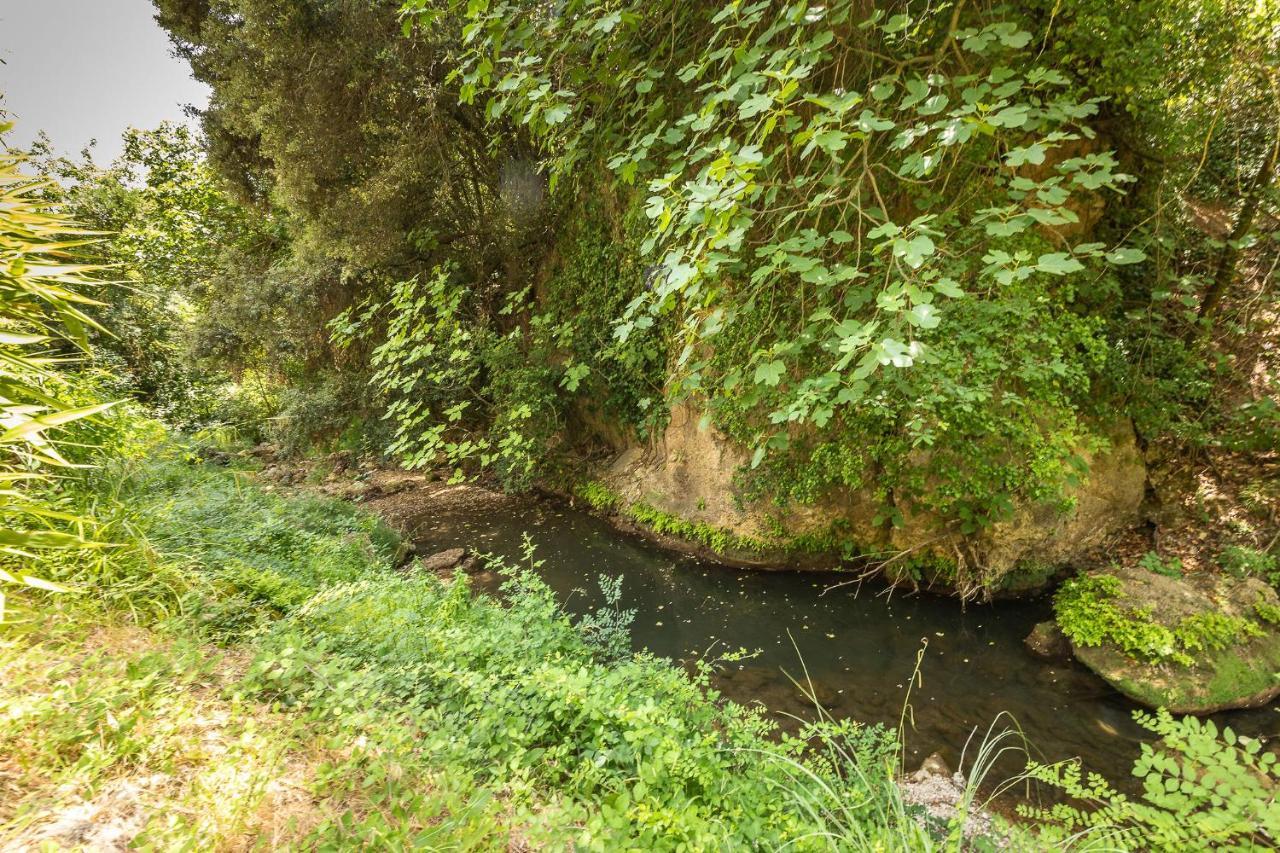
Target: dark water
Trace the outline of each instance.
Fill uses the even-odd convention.
[[[582,612],[601,603],[597,575],[623,575],[624,606],[638,610],[632,630],[635,645],[678,661],[744,647],[761,652],[754,660],[728,668],[717,686],[738,702],[761,701],[774,713],[813,718],[813,707],[787,675],[804,682],[804,667],[821,703],[834,716],[899,726],[918,654],[920,680],[912,690],[903,734],[909,766],[937,750],[954,768],[975,729],[969,757],[994,721],[997,729],[1020,726],[1034,758],[1053,761],[1075,757],[1115,781],[1124,783],[1146,733],[1130,719],[1135,707],[1082,666],[1045,664],[1028,654],[1022,641],[1033,625],[1050,614],[1047,599],[961,607],[952,599],[887,591],[875,584],[829,588],[842,580],[841,575],[738,570],[666,552],[573,508],[531,498],[508,498],[461,486],[428,502],[412,522],[423,550],[460,546],[517,559],[525,532],[536,545],[542,575],[571,611]],[[1274,707],[1219,715],[1215,719],[1253,735],[1280,735],[1280,715]],[[1021,768],[1022,758],[1011,758],[998,769],[1007,777]]]

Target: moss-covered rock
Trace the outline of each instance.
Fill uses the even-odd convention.
[[[1077,578],[1064,585],[1056,600],[1057,621],[1071,642],[1075,657],[1125,695],[1147,706],[1165,708],[1177,713],[1205,714],[1227,709],[1257,707],[1280,697],[1280,628],[1260,615],[1280,605],[1276,592],[1258,580],[1206,575],[1173,578],[1138,568],[1118,568]]]
[[[837,569],[845,565],[841,558],[847,551],[869,557],[892,555],[884,565],[886,579],[948,594],[1014,597],[1046,589],[1059,568],[1074,563],[1109,536],[1136,523],[1145,491],[1146,471],[1132,427],[1123,421],[1110,430],[1108,449],[1080,455],[1087,460],[1089,476],[1070,491],[1070,511],[1046,503],[1014,506],[1010,517],[979,532],[962,533],[953,519],[900,504],[898,522],[889,524],[884,501],[872,488],[834,489],[812,503],[790,502],[781,507],[763,499],[749,499],[738,476],[751,467],[751,450],[718,431],[696,404],[687,402],[672,408],[665,430],[647,441],[620,445],[608,463],[592,475],[625,506],[639,506],[730,536],[736,542],[826,543],[827,547],[715,549],[720,559],[756,568]]]
[[[1072,647],[1069,641],[1055,622],[1051,620],[1036,624],[1032,630],[1024,640],[1024,644],[1033,655],[1045,661],[1057,662],[1069,660],[1072,655]]]

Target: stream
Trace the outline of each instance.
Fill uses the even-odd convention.
[[[1124,788],[1132,787],[1131,766],[1147,733],[1130,718],[1135,706],[1080,665],[1043,663],[1026,651],[1022,640],[1036,623],[1050,617],[1049,598],[970,605],[964,609],[953,599],[886,589],[874,582],[828,589],[846,578],[836,574],[740,570],[676,554],[621,532],[591,514],[543,498],[503,496],[468,486],[440,492],[417,508],[407,524],[421,554],[460,545],[518,562],[526,532],[537,548],[541,574],[570,612],[583,613],[603,603],[596,577],[602,574],[623,576],[623,607],[637,610],[631,633],[634,646],[677,661],[743,648],[761,652],[752,660],[730,665],[715,685],[738,702],[760,701],[785,724],[789,715],[813,719],[813,703],[791,682],[807,673],[818,699],[832,716],[898,727],[919,655],[919,680],[909,694],[910,707],[903,733],[909,770],[936,751],[955,769],[972,735],[964,769],[989,727],[1010,728],[1016,720],[1035,759],[1052,761],[1075,757]],[[1253,736],[1280,736],[1280,713],[1273,707],[1215,715],[1214,719]],[[994,773],[1004,779],[1022,769],[1023,757],[1008,757]]]

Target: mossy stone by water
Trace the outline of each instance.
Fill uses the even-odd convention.
[[[1261,706],[1280,696],[1280,629],[1257,616],[1257,606],[1273,607],[1280,603],[1274,590],[1258,580],[1206,575],[1175,579],[1139,568],[1117,568],[1078,579],[1099,592],[1083,608],[1070,606],[1071,586],[1066,585],[1057,602],[1059,624],[1071,640],[1075,657],[1122,693],[1140,703],[1178,713],[1205,714],[1223,710]],[[1144,651],[1127,642],[1125,635],[1168,638],[1167,649],[1154,645]]]

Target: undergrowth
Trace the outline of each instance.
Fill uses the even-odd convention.
[[[103,840],[164,848],[457,848],[910,850],[981,849],[1001,841],[1023,850],[1060,844],[1063,837],[996,822],[999,838],[966,839],[960,827],[975,791],[951,821],[928,820],[904,803],[894,780],[899,747],[892,731],[822,716],[791,734],[780,733],[761,711],[729,703],[710,686],[715,662],[701,661],[692,673],[645,653],[628,653],[623,635],[630,617],[612,594],[608,611],[575,623],[538,576],[531,547],[522,566],[492,566],[507,576],[500,599],[473,593],[465,579],[395,570],[396,538],[372,517],[345,503],[270,492],[241,471],[191,465],[192,455],[167,445],[109,466],[65,501],[97,505],[120,544],[104,562],[99,550],[67,554],[52,567],[54,580],[75,584],[79,595],[47,594],[25,629],[8,631],[0,644],[0,777],[8,792],[0,807],[0,843],[43,846]],[[1137,811],[1099,787],[1103,807],[1040,815],[1048,825],[1088,819],[1089,833],[1065,839],[1076,847],[1115,849],[1116,831],[1141,832],[1176,806],[1166,796]],[[1220,804],[1197,801],[1196,808],[1240,836],[1241,820],[1263,818],[1252,838],[1271,834],[1274,806],[1235,795]],[[122,584],[152,603],[129,610],[110,588]],[[1201,757],[1222,764],[1236,745],[1216,742]],[[1166,763],[1145,758],[1144,778],[1167,772]]]
[[[270,801],[265,781],[224,809],[239,809],[235,833],[281,832],[287,847],[432,846],[444,838],[464,849],[500,847],[494,840],[586,849],[675,849],[884,847],[926,849],[945,842],[911,818],[893,782],[897,745],[892,733],[875,726],[821,721],[784,736],[761,713],[723,700],[710,686],[712,664],[704,662],[694,674],[646,654],[626,654],[615,638],[593,638],[591,625],[575,625],[529,566],[507,568],[502,600],[472,593],[465,580],[394,571],[395,542],[375,519],[342,502],[273,494],[239,471],[195,466],[169,447],[107,468],[85,500],[120,513],[107,523],[133,537],[115,552],[111,580],[134,577],[140,590],[155,567],[154,605],[130,614],[94,580],[101,568],[69,555],[56,566],[56,580],[77,583],[83,594],[40,612],[84,627],[107,613],[149,626],[161,673],[177,668],[189,675],[147,683],[167,703],[180,703],[208,665],[194,663],[220,643],[241,664],[234,675],[205,679],[222,712],[239,717],[266,715],[277,722],[259,729],[264,748],[302,764],[309,820],[288,833],[249,818]],[[5,691],[7,737],[31,742],[21,761],[58,770],[33,790],[27,822],[8,830],[28,839],[42,827],[34,806],[40,791],[76,790],[89,799],[118,780],[154,770],[181,776],[181,762],[102,753],[102,722],[114,704],[94,700],[98,716],[86,721],[78,708],[59,708],[37,716],[14,711],[30,683]],[[140,689],[130,681],[138,666],[125,649],[114,649],[114,665],[85,671],[85,696]],[[66,657],[77,640],[50,641],[39,622],[5,649],[6,661]],[[71,773],[75,761],[52,762],[39,748],[106,755],[89,775]],[[165,825],[162,846],[214,843],[194,825]],[[172,813],[184,814],[191,795],[174,783]],[[253,767],[269,780],[279,768],[265,758]],[[114,703],[152,714],[140,699]],[[35,746],[37,729],[51,729],[47,745]]]

